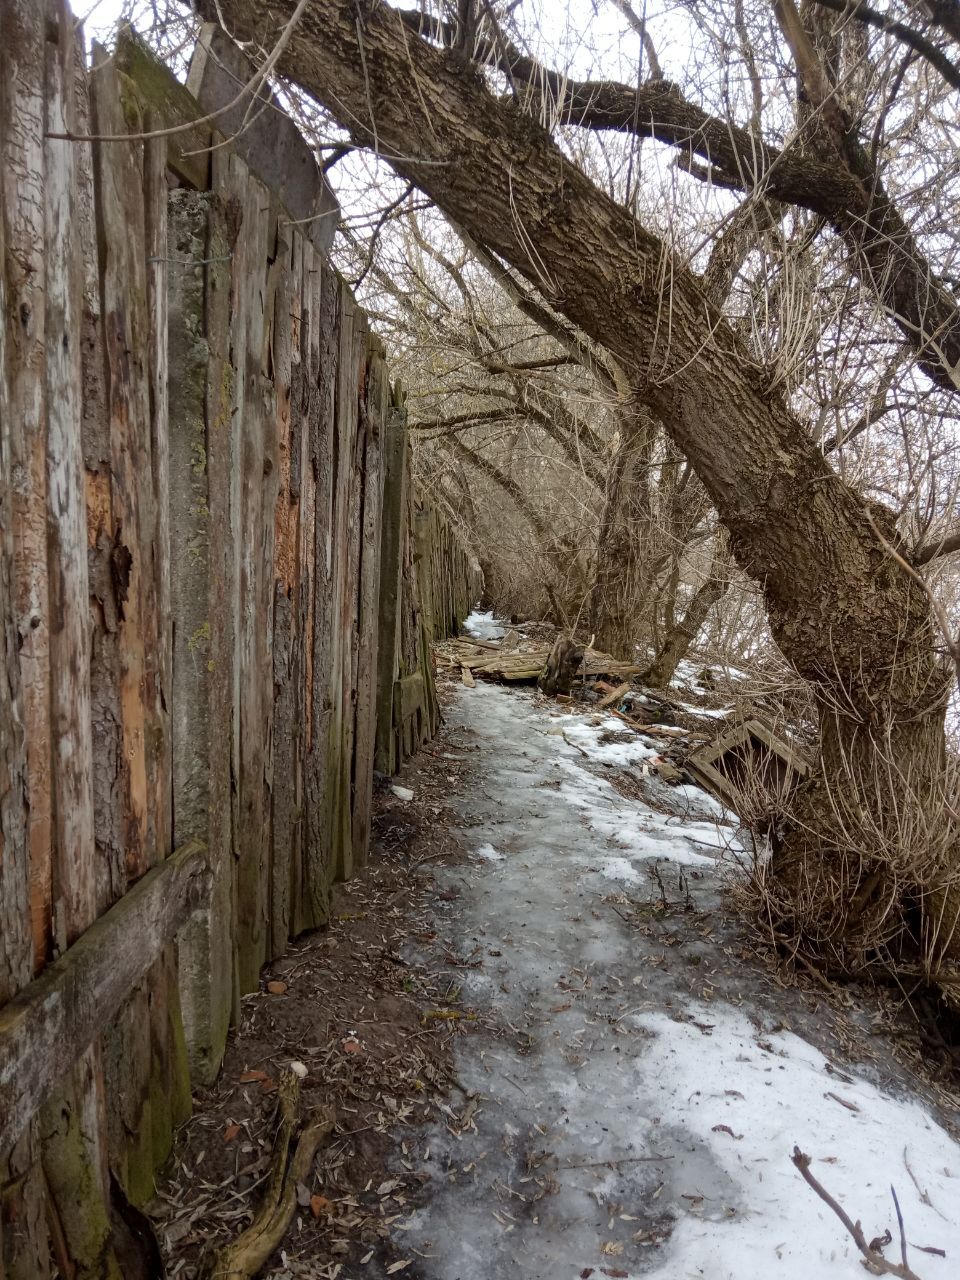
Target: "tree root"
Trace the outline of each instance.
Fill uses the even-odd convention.
[[[293,1071],[287,1071],[280,1081],[278,1104],[279,1119],[266,1190],[261,1205],[249,1227],[234,1240],[217,1251],[201,1271],[205,1280],[254,1280],[281,1242],[292,1219],[297,1205],[297,1184],[307,1181],[319,1145],[334,1131],[334,1115],[331,1109],[314,1112],[309,1124],[300,1133],[291,1160],[290,1150],[298,1124],[300,1093],[300,1080]]]

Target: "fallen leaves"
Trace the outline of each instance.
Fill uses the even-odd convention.
[[[238,1135],[241,1131],[241,1127],[238,1123],[233,1123],[228,1125],[223,1134],[223,1143],[231,1143]]]

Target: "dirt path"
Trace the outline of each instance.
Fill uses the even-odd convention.
[[[815,1157],[814,1171],[862,1218],[869,1238],[896,1226],[888,1185],[895,1181],[915,1244],[943,1247],[950,1257],[913,1255],[924,1277],[953,1275],[960,1252],[960,1149],[920,1106],[880,1091],[875,1082],[895,1083],[896,1067],[884,1061],[854,1075],[839,1064],[844,1027],[777,986],[719,911],[717,845],[733,842],[733,832],[717,824],[713,800],[691,788],[671,794],[691,811],[683,820],[618,793],[610,779],[656,750],[606,717],[564,714],[532,695],[484,686],[459,692],[448,713],[447,751],[473,750],[480,770],[472,786],[452,799],[470,861],[437,872],[436,929],[462,962],[462,1000],[477,1011],[478,1027],[457,1040],[455,1066],[464,1100],[408,1145],[408,1167],[425,1182],[425,1203],[393,1231],[404,1273],[440,1280],[639,1275],[745,1277],[857,1276],[855,1248],[832,1213],[803,1186],[788,1159],[795,1142]],[[819,1047],[791,1033],[802,1026]]]
[[[813,1171],[874,1237],[898,1230],[889,1185],[897,1187],[911,1245],[943,1249],[947,1257],[910,1251],[922,1280],[955,1275],[960,1251],[960,1150],[877,1032],[879,1006],[842,996],[830,1001],[782,982],[729,909],[717,860],[739,847],[713,800],[693,787],[668,787],[644,770],[658,747],[610,716],[561,708],[529,692],[447,686],[443,733],[392,785],[382,784],[371,867],[340,891],[334,920],[265,974],[262,993],[248,997],[218,1085],[203,1096],[178,1148],[178,1165],[156,1207],[170,1276],[193,1280],[204,1243],[230,1238],[251,1216],[268,1160],[275,1079],[292,1058],[305,1064],[305,1102],[337,1106],[336,1139],[321,1154],[281,1253],[266,1275],[277,1280],[573,1280],[577,1277],[852,1278],[862,1274],[855,1248],[832,1212],[805,1187],[788,1159],[795,1143],[813,1157]],[[953,1097],[939,1095],[941,1120]]]

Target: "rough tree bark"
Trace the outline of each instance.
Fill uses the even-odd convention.
[[[555,642],[543,670],[538,679],[538,688],[550,697],[558,694],[569,695],[574,680],[583,660],[585,650],[578,645],[568,636],[561,635]]]
[[[588,604],[591,630],[595,633],[597,648],[625,660],[632,659],[635,645],[646,637],[638,633],[639,605],[648,593],[650,558],[645,552],[645,533],[649,532],[652,510],[648,465],[656,438],[657,425],[643,407],[635,404],[621,414],[619,446],[608,473],[597,543],[595,572]]]
[[[851,923],[849,904],[874,875],[902,917],[913,871],[887,865],[880,856],[896,848],[901,819],[938,803],[945,756],[943,716],[948,688],[926,594],[886,551],[898,539],[891,522],[835,474],[776,389],[772,389],[694,275],[671,257],[665,245],[570,163],[538,123],[485,89],[479,72],[454,51],[438,50],[405,28],[394,9],[365,0],[315,0],[304,13],[281,61],[281,69],[337,117],[358,145],[374,147],[453,218],[540,290],[552,306],[611,352],[644,394],[700,477],[728,531],[735,560],[762,586],[773,636],[798,673],[812,684],[823,713],[823,773],[808,786],[802,819],[778,864],[779,875],[788,887],[827,874],[835,908],[828,922],[806,917],[799,897],[791,928],[841,949]],[[919,906],[937,959],[960,957],[957,890],[948,886],[958,849],[955,837],[925,871],[927,893]],[[293,0],[219,0],[217,8],[236,35],[269,46],[294,9]],[[831,855],[832,814],[838,803],[868,844],[860,863]],[[875,786],[879,773],[887,777],[884,795]]]

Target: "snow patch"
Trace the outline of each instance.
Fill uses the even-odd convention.
[[[873,1237],[889,1226],[895,1240],[886,1255],[897,1258],[897,1228],[889,1186],[896,1185],[910,1242],[946,1249],[947,1259],[910,1253],[923,1280],[945,1280],[956,1271],[960,1242],[960,1149],[919,1103],[891,1096],[853,1073],[828,1073],[823,1055],[792,1032],[757,1032],[766,1023],[758,1007],[692,997],[712,985],[690,958],[711,956],[692,939],[674,951],[627,923],[610,899],[619,889],[640,906],[657,898],[653,866],[675,905],[690,891],[698,904],[717,892],[715,869],[723,847],[739,847],[713,817],[719,807],[695,787],[675,788],[702,815],[693,821],[669,816],[614,791],[603,768],[604,729],[623,729],[619,721],[552,714],[536,695],[481,685],[459,691],[447,719],[468,733],[484,766],[484,786],[450,799],[478,856],[474,868],[437,868],[438,883],[458,887],[455,905],[443,902],[441,918],[457,938],[482,947],[482,964],[457,976],[466,1000],[481,1006],[477,1032],[454,1040],[459,1087],[478,1102],[471,1128],[453,1130],[442,1116],[411,1144],[410,1164],[430,1189],[425,1203],[394,1229],[399,1246],[416,1250],[424,1280],[572,1280],[586,1272],[679,1280],[707,1276],[712,1280],[851,1280],[862,1273],[852,1240],[789,1162],[794,1143],[811,1155],[813,1172]],[[478,864],[503,848],[510,851],[494,875]],[[640,737],[625,745],[653,754]],[[736,982],[730,999],[751,999]]]
[[[891,1097],[865,1080],[828,1074],[826,1058],[804,1040],[789,1032],[761,1035],[742,1012],[725,1005],[690,1004],[684,1012],[692,1021],[676,1022],[659,1012],[637,1016],[635,1024],[654,1036],[636,1067],[635,1099],[642,1113],[663,1116],[709,1150],[718,1168],[736,1188],[736,1203],[730,1203],[730,1191],[699,1178],[689,1191],[704,1200],[682,1216],[652,1276],[716,1276],[774,1275],[780,1280],[855,1276],[860,1272],[857,1249],[832,1211],[803,1183],[789,1158],[795,1144],[812,1158],[811,1172],[864,1227],[868,1241],[889,1229],[895,1242],[886,1253],[897,1256],[898,1225],[889,1186],[894,1185],[904,1214],[908,1241],[945,1249],[947,1260],[912,1253],[911,1262],[929,1278],[954,1274],[960,1252],[960,1148],[917,1102]],[[931,1204],[924,1204],[904,1160],[918,1178]],[[671,1173],[684,1183],[683,1156]]]
[[[606,878],[616,882],[633,885],[638,885],[642,882],[641,877],[634,866],[628,859],[621,857],[611,857],[603,860],[598,869],[600,874]]]
[[[463,623],[463,631],[476,639],[489,641],[501,639],[505,633],[504,627],[499,620],[495,619],[492,611],[488,612],[472,611]]]

